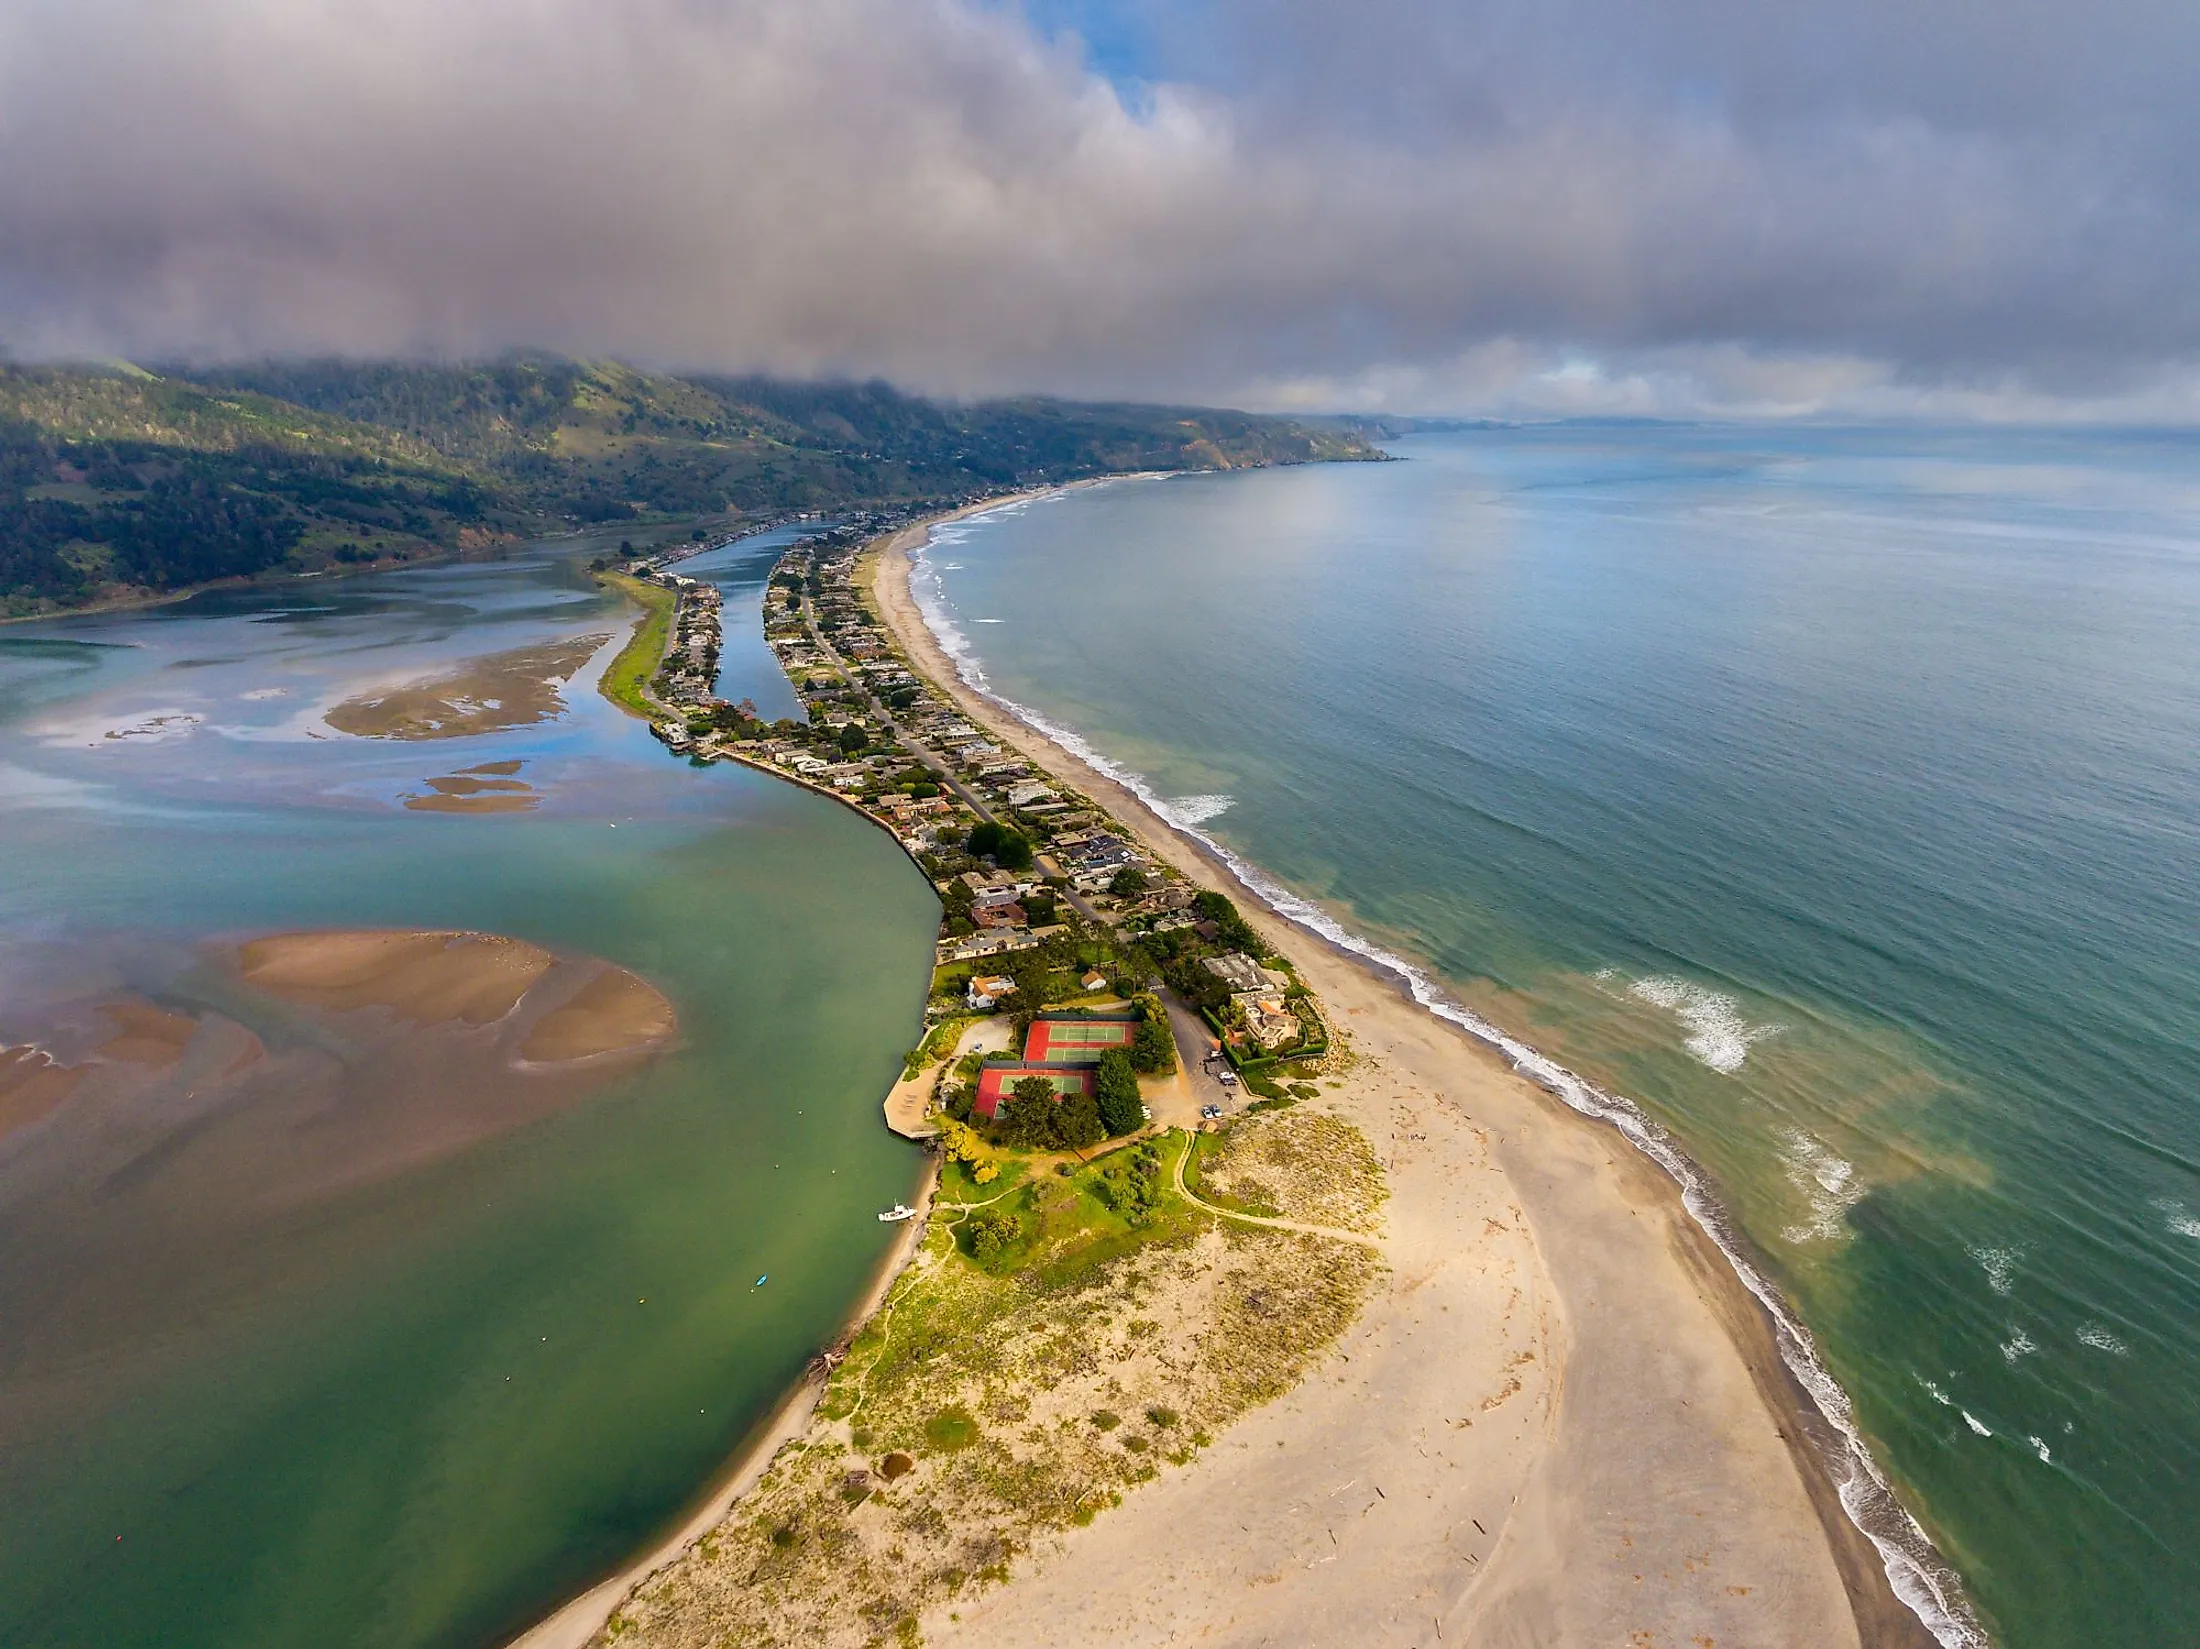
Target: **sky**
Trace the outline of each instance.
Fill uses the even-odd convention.
[[[2200,423],[2200,11],[2193,0],[559,0],[0,0],[0,346],[14,357],[471,356],[535,347],[667,368],[874,377],[945,395],[1042,392],[1319,410],[1510,415],[1863,416]]]

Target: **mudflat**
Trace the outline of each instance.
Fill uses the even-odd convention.
[[[427,740],[476,735],[551,720],[565,711],[561,688],[611,638],[605,633],[485,655],[446,675],[358,695],[331,707],[325,718],[331,728],[357,736],[404,740]]]

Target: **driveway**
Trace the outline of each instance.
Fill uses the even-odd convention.
[[[1214,1072],[1227,1066],[1206,1064],[1206,1056],[1219,1045],[1216,1037],[1203,1020],[1171,991],[1165,988],[1159,993],[1167,1009],[1177,1048],[1180,1079],[1188,1102],[1188,1113],[1182,1125],[1196,1126],[1200,1106],[1220,1105],[1227,1114],[1244,1105],[1246,1096],[1242,1086],[1224,1087]],[[1153,1104],[1157,1121],[1163,1120],[1159,1104]]]

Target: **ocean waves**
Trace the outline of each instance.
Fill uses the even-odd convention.
[[[1201,828],[1220,812],[1200,809],[1225,797],[1163,797],[1143,774],[1110,758],[1073,730],[993,689],[966,635],[957,627],[928,544],[912,552],[912,587],[919,612],[964,684],[1125,790],[1233,875],[1281,917],[1397,979],[1420,1007],[1502,1054],[1514,1070],[1581,1114],[1611,1126],[1677,1183],[1683,1205],[1770,1318],[1780,1356],[1826,1425],[1818,1445],[1846,1513],[1877,1550],[1893,1590],[1946,1649],[1986,1649],[1989,1641],[1953,1570],[1900,1501],[1865,1440],[1850,1398],[1833,1376],[1809,1331],[1750,1255],[1749,1245],[1706,1174],[1671,1134],[1632,1100],[1581,1077],[1452,998],[1423,968],[1354,932]],[[1629,993],[1680,1018],[1691,1056],[1729,1075],[1744,1063],[1750,1046],[1782,1028],[1749,1024],[1734,999],[1681,980],[1639,980]],[[1851,1167],[1821,1145],[1807,1141],[1794,1160],[1817,1192],[1812,1229],[1839,1215],[1817,1213],[1862,1193]],[[934,530],[934,545],[966,542],[971,519]]]

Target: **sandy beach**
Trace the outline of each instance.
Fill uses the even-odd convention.
[[[1769,1319],[1683,1208],[1676,1186],[1613,1131],[1573,1113],[1478,1044],[1422,1010],[1393,978],[1267,913],[1257,895],[1127,790],[963,685],[910,596],[909,557],[929,528],[903,531],[874,556],[868,577],[879,613],[911,658],[979,724],[1088,793],[1198,884],[1222,889],[1296,957],[1358,1056],[1334,1104],[1375,1142],[1391,1180],[1386,1289],[1305,1385],[1238,1426],[1190,1468],[1168,1475],[984,1598],[922,1623],[928,1640],[996,1644],[1314,1643],[1927,1645],[1934,1640],[1890,1589],[1878,1554],[1846,1518],[1810,1435],[1818,1420],[1777,1355]]]

